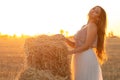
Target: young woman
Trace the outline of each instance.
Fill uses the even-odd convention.
[[[72,75],[72,80],[103,80],[101,68],[101,67],[100,63],[101,65],[107,57],[105,52],[104,51],[104,44],[106,29],[106,14],[105,10],[101,7],[100,6],[96,6],[94,7],[89,11],[88,16],[88,20],[87,24],[82,27],[74,36],[74,38],[75,42],[73,42],[66,38],[65,40],[68,45],[69,45],[74,48],[74,49],[69,52],[69,54],[72,54],[71,68],[72,70],[71,69]],[[92,50],[95,49],[96,49],[96,51]]]

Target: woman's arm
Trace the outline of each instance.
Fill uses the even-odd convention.
[[[93,23],[89,23],[87,29],[87,34],[85,44],[83,46],[73,49],[75,50],[70,51],[71,54],[80,53],[90,48],[93,43],[93,42],[95,39],[97,35],[97,26]]]
[[[66,43],[73,48],[75,48],[75,42],[72,41],[67,38],[65,38]]]
[[[75,46],[75,42],[72,41],[65,37],[64,35],[60,34],[55,34],[57,35],[53,35],[59,37],[60,38],[66,42],[70,47],[74,48]]]

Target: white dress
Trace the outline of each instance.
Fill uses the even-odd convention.
[[[97,39],[92,43],[94,44],[90,46],[92,47],[87,50],[81,53],[73,54],[72,57],[71,66],[72,80],[103,80],[101,68],[96,55],[92,48],[93,45],[95,47],[97,43]],[[73,37],[75,37],[76,47],[79,46],[84,45],[84,44],[86,37],[87,32],[87,28],[83,28]]]

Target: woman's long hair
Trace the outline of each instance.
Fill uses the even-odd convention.
[[[101,9],[101,13],[99,17],[99,21],[97,23],[98,28],[97,33],[98,35],[97,48],[96,52],[98,57],[101,64],[105,63],[103,62],[107,60],[107,55],[105,51],[105,39],[106,33],[107,19],[106,12],[105,11],[102,7],[98,6],[96,7],[100,7]]]

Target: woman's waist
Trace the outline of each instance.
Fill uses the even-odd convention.
[[[81,41],[76,41],[75,43],[76,47],[80,47],[84,45],[85,43],[85,41],[79,40]],[[96,48],[97,47],[97,43],[95,42],[93,42],[90,46],[90,48]]]
[[[97,47],[97,45],[92,45],[87,49],[96,49]],[[82,47],[84,44],[76,44],[75,47],[76,48]]]

